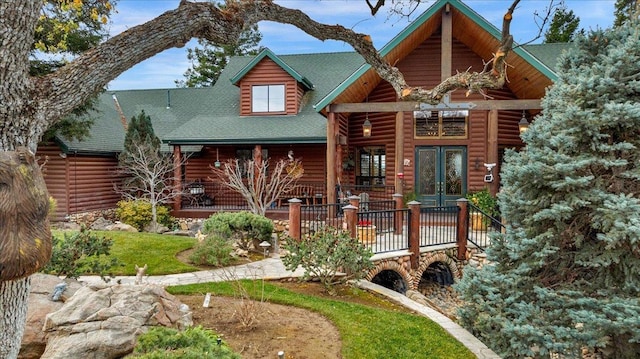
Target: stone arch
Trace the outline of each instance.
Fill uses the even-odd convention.
[[[417,286],[419,284],[422,277],[425,271],[433,264],[439,262],[444,264],[450,271],[453,277],[456,282],[460,279],[462,275],[462,271],[458,267],[457,262],[443,251],[438,251],[434,252],[428,252],[423,254],[420,260],[420,264],[418,268],[414,273],[413,283]]]
[[[365,279],[372,282],[374,277],[380,273],[384,271],[392,271],[396,273],[401,277],[405,284],[407,289],[415,289],[415,285],[413,276],[406,270],[406,268],[397,262],[392,260],[386,260],[377,262],[374,269],[370,270]]]

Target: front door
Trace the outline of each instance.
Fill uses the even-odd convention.
[[[423,206],[455,206],[457,198],[461,198],[466,191],[466,147],[458,146],[435,146],[431,147],[416,147],[416,180],[415,187],[418,198],[417,200],[421,202]]]

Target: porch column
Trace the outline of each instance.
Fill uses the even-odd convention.
[[[335,129],[336,123],[336,114],[333,112],[328,112],[327,121],[327,140],[326,159],[327,169],[326,180],[327,202],[330,204],[337,203],[335,190],[336,184],[336,133]],[[335,217],[335,207],[329,207],[329,218]]]
[[[403,165],[404,153],[404,112],[396,112],[395,127],[395,170],[394,177],[395,179],[394,184],[395,188],[394,192],[397,193],[404,194],[403,181],[405,181],[398,176],[399,173],[404,173]]]
[[[411,227],[409,231],[409,250],[411,253],[410,258],[411,268],[416,269],[419,267],[420,251],[420,202],[412,201],[407,204],[410,210],[410,214],[411,218],[410,225]]]
[[[174,183],[175,187],[180,193],[174,198],[173,207],[174,210],[181,210],[182,194],[182,165],[181,167],[182,161],[181,146],[177,145],[174,145],[173,148],[174,173]]]
[[[253,156],[254,166],[255,176],[253,177],[257,180],[258,179],[260,174],[258,173],[260,168],[262,168],[262,160],[263,162],[262,153],[262,149],[261,145],[255,145],[254,150]]]
[[[489,111],[488,125],[487,144],[487,163],[498,163],[498,112],[495,108]],[[493,182],[489,184],[489,188],[492,195],[496,196],[498,189],[498,177],[497,179],[498,166],[493,169],[494,178]]]
[[[466,260],[467,245],[468,231],[469,219],[468,200],[465,198],[459,198],[456,202],[458,208],[457,231],[456,233],[458,250],[457,251],[457,259],[461,261]]]

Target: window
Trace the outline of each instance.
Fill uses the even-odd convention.
[[[469,110],[451,110],[447,111],[414,111],[415,135],[416,138],[467,138],[467,122],[469,114]]]
[[[256,113],[261,112],[285,112],[285,85],[256,85],[252,87],[252,112]]]
[[[385,151],[385,147],[381,146],[377,146],[373,147],[366,147],[358,149],[358,163],[357,184],[366,186],[381,185],[385,185],[386,158]]]
[[[253,149],[247,149],[236,149],[236,158],[238,161],[238,165],[240,168],[243,177],[247,178],[247,172],[249,168],[249,161],[253,160],[253,153],[254,153]],[[262,149],[262,157],[263,161],[268,161],[268,149]]]

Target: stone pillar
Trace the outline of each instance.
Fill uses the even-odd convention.
[[[289,236],[296,240],[301,240],[301,200],[296,198],[292,199],[288,200],[289,206]]]
[[[392,196],[395,203],[395,207],[396,211],[394,215],[394,235],[401,235],[403,231],[403,212],[399,211],[403,208],[403,195],[399,193],[392,194]]]
[[[410,259],[412,269],[418,269],[419,266],[420,250],[420,202],[412,201],[407,204],[410,210],[411,221],[410,222],[411,228],[409,231],[409,251],[411,252]]]
[[[462,261],[466,259],[467,244],[469,216],[468,205],[468,200],[465,198],[461,198],[456,201],[456,203],[459,209],[458,215],[457,226],[457,244],[458,248],[457,259]]]
[[[357,213],[357,207],[352,205],[348,205],[343,207],[344,215],[344,219],[346,227],[345,229],[349,232],[352,238],[356,238]]]

